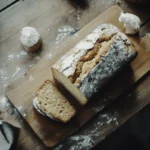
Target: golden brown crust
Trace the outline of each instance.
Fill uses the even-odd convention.
[[[93,49],[90,50],[87,54],[82,57],[81,58],[78,62],[77,64],[75,73],[71,76],[69,78],[73,83],[78,84],[81,82],[82,76],[84,76],[84,75],[89,73],[91,70],[91,68],[94,68],[101,60],[103,55],[104,56],[110,49],[111,44],[115,41],[114,40],[116,34],[115,34],[111,36],[102,37],[104,38],[99,38],[96,42],[93,48]],[[110,43],[108,47],[108,42]]]
[[[40,39],[36,44],[31,47],[28,47],[24,45],[22,45],[25,50],[31,52],[37,51],[41,48],[42,44],[42,40]]]

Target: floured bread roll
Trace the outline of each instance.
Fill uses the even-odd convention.
[[[47,116],[54,120],[56,120],[61,121],[65,123],[69,121],[75,114],[75,112],[76,112],[74,108],[66,98],[60,93],[58,91],[51,82],[51,81],[48,80],[44,82],[44,83],[35,93],[33,101],[33,105],[38,112],[45,116]]]
[[[42,41],[41,43],[41,38],[39,33],[37,32],[35,28],[31,27],[24,27],[23,29],[22,27],[21,33],[20,40],[25,50],[30,51],[35,51],[39,49],[40,49],[41,45]]]
[[[135,33],[139,32],[140,27],[141,25],[141,21],[139,17],[135,15],[128,13],[124,13],[122,12],[119,18],[119,21],[123,23],[124,23],[125,31],[126,29],[126,34],[137,34]]]
[[[137,54],[137,52],[132,44],[126,35],[121,32],[118,28],[110,24],[102,24],[93,31],[68,52],[57,61],[52,67],[54,78],[66,88],[81,104],[86,104],[89,99],[105,84],[115,73],[127,63],[129,63]]]

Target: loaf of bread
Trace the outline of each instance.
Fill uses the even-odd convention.
[[[69,121],[75,114],[75,112],[76,112],[74,108],[66,98],[60,93],[59,92],[49,80],[46,80],[44,84],[35,92],[33,101],[33,105],[38,112],[43,115],[46,116],[50,117],[52,119],[57,121],[61,121],[65,123]]]
[[[68,52],[57,61],[52,67],[53,74],[55,79],[60,83],[82,104],[86,104],[89,99],[104,85],[115,73],[127,63],[129,63],[137,54],[135,48],[126,35],[121,32],[118,28],[110,24],[102,24],[99,26],[87,36],[77,44]]]

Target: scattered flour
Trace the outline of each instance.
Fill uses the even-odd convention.
[[[2,108],[8,106],[8,102],[7,104],[8,100],[5,96],[1,96],[0,99],[0,110],[4,109]]]
[[[24,117],[27,117],[27,114],[23,114]]]
[[[12,54],[8,55],[8,59],[9,61],[13,61],[14,60],[14,56],[15,55]]]
[[[46,55],[48,59],[51,59],[52,55],[52,52],[50,52],[50,53]]]
[[[92,107],[92,110],[95,112],[99,112],[104,109],[105,106],[103,104],[100,108],[100,106],[96,106]]]
[[[12,78],[16,76],[21,69],[22,68],[16,67],[16,71],[15,72],[12,76]]]
[[[20,106],[17,108],[20,112],[23,108],[23,106]]]
[[[61,144],[59,145],[55,148],[53,149],[56,150],[62,150],[60,149],[64,146]]]
[[[32,75],[29,76],[29,81],[33,81],[34,79]]]
[[[85,125],[84,129],[83,129],[80,131],[75,135],[68,138],[66,142],[63,142],[63,144],[59,144],[54,150],[62,150],[66,149],[73,150],[90,150],[92,148],[95,141],[96,140],[97,142],[101,141],[106,138],[105,136],[105,132],[113,131],[111,130],[113,129],[115,130],[118,126],[119,125],[117,120],[119,116],[118,112],[113,112],[115,113],[107,113],[99,114],[98,119],[97,117],[96,122],[94,121],[92,121],[90,125],[87,126]]]
[[[57,34],[56,40],[55,44],[56,44],[53,49],[53,50],[50,51],[46,56],[48,60],[51,59],[53,53],[57,47],[61,44],[62,44],[63,41],[70,36],[74,35],[79,29],[80,28],[75,28],[71,26],[67,25],[65,26],[63,26],[58,29]],[[78,36],[77,33],[76,35]],[[78,16],[79,18],[79,15]]]
[[[8,86],[8,80],[9,78],[6,71],[2,69],[0,69],[0,81],[1,87],[1,91],[3,91],[3,87],[4,88]],[[0,93],[1,93],[1,92],[0,91]]]
[[[105,1],[107,0],[102,0],[102,3],[106,5],[107,3],[107,5],[111,5],[116,4],[116,0],[109,0]]]
[[[81,136],[73,136],[69,138],[70,141],[68,142],[71,142],[76,141],[76,145],[75,143],[74,145],[70,147],[70,150],[85,150],[90,148],[88,147],[92,147],[93,143],[92,137],[87,135],[88,136],[84,135],[79,135]]]
[[[58,33],[56,39],[56,45],[61,44],[64,39],[76,33],[79,29],[78,28],[74,28],[70,26],[63,26],[58,29]]]

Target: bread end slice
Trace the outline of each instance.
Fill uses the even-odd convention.
[[[68,81],[68,78],[62,73],[53,66],[52,65],[52,69],[51,67],[53,74],[53,75],[56,80],[57,81],[71,93],[78,101],[81,105],[85,105],[88,101],[87,99],[81,91],[75,86],[74,85],[69,79]]]
[[[43,115],[47,116],[55,120],[61,121],[65,123],[67,122],[75,115],[76,111],[69,101],[60,93],[52,83],[50,80],[46,80],[42,86],[36,91],[34,95],[33,104],[36,110]]]

